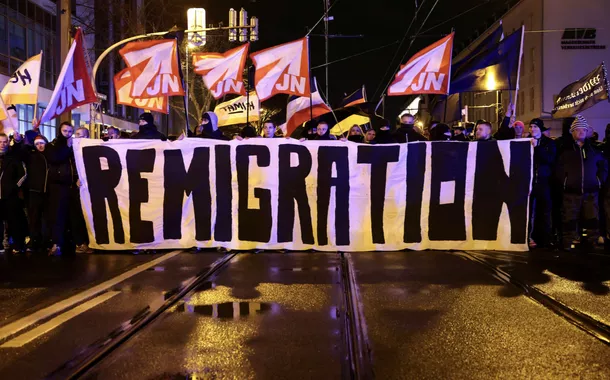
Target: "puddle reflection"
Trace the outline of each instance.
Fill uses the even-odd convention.
[[[176,307],[175,312],[184,313],[190,313],[208,316],[217,319],[233,319],[235,320],[263,314],[271,312],[273,315],[279,311],[279,304],[275,303],[247,302],[228,302],[209,305],[194,305],[187,303],[182,303]]]

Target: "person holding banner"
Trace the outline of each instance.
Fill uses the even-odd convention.
[[[406,114],[401,117],[401,122],[400,126],[393,134],[394,138],[397,143],[404,143],[416,141],[427,141],[426,137],[425,137],[416,130],[414,125],[415,117],[410,114]]]
[[[139,131],[135,135],[130,138],[135,139],[152,139],[166,141],[167,137],[163,134],[157,130],[157,128],[154,123],[153,115],[149,112],[145,112],[140,115],[139,120]]]
[[[194,137],[210,139],[224,140],[228,140],[224,134],[219,130],[218,125],[218,117],[215,113],[210,111],[203,114],[199,126],[195,129],[195,133]]]
[[[599,209],[598,204],[598,197],[602,184],[606,182],[608,171],[607,162],[601,153],[596,150],[587,139],[588,123],[584,117],[577,115],[570,129],[573,139],[573,143],[565,148],[558,161],[556,172],[557,178],[564,187],[562,220],[563,230],[563,249],[568,250],[575,250],[582,242],[579,238],[579,227],[583,232],[582,236],[596,242],[599,233],[598,226]]]
[[[261,137],[268,138],[275,138],[276,126],[274,122],[270,120],[268,120],[263,123],[263,136]]]

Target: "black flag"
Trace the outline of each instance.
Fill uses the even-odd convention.
[[[553,118],[563,118],[570,117],[597,104],[598,102],[609,99],[608,92],[608,79],[606,69],[603,63],[586,76],[578,81],[570,84],[563,89],[555,101],[555,106],[552,112]]]

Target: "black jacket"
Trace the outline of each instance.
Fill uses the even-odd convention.
[[[394,139],[398,143],[404,143],[418,141],[428,141],[424,136],[420,134],[415,130],[413,125],[407,124],[402,124],[393,134]]]
[[[394,136],[390,130],[383,130],[381,129],[377,131],[375,139],[375,144],[393,144],[397,142]]]
[[[565,147],[563,152],[559,157],[556,170],[556,179],[563,185],[564,191],[568,192],[581,194],[585,193],[598,192],[602,184],[606,181],[608,172],[607,161],[600,152],[593,148],[588,141],[581,147],[575,142],[570,145],[572,146]]]
[[[27,177],[27,176],[23,162],[19,159],[18,155],[8,152],[0,157],[0,199],[8,199],[17,195],[19,189],[23,184]]]
[[[462,141],[464,142],[469,141],[466,137],[464,133],[463,133],[459,135],[455,135],[450,139],[453,141]]]
[[[135,139],[153,139],[165,141],[168,139],[163,133],[159,132],[154,124],[147,124],[139,127],[139,132],[130,138]]]
[[[48,161],[49,167],[48,183],[58,184],[72,187],[76,185],[76,181],[78,177],[75,164],[73,149],[67,145],[67,139],[63,135],[59,134],[52,144],[48,144],[46,149],[47,153],[46,157]]]
[[[504,117],[502,122],[498,130],[493,136],[496,140],[504,140],[515,139],[515,132],[513,128],[510,128],[510,118],[508,117]]]
[[[554,167],[556,160],[556,147],[555,143],[552,139],[542,135],[537,146],[534,149],[534,183],[548,183],[552,176]]]
[[[27,170],[27,188],[31,191],[45,193],[47,189],[49,170],[49,162],[47,155],[49,151],[48,149],[51,144],[47,144],[47,148],[44,152],[40,152],[33,146],[25,144],[20,144],[20,152],[21,160],[25,163]]]

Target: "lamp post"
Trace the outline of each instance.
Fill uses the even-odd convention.
[[[206,45],[206,31],[204,29],[206,25],[206,12],[204,8],[190,8],[187,12],[187,22],[189,30],[203,30],[200,32],[187,33],[187,38],[185,64],[186,77],[185,86],[185,113],[187,120],[187,124],[188,126],[190,97],[189,88],[189,68],[190,64],[189,57],[189,47],[198,47]]]

